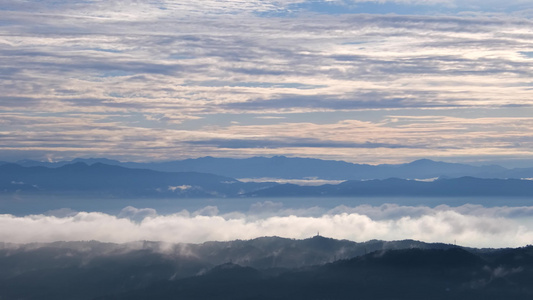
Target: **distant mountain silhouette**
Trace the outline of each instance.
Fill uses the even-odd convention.
[[[54,194],[67,193],[77,195],[84,195],[91,194],[106,197],[226,197],[235,197],[239,194],[274,185],[267,183],[242,183],[232,178],[216,175],[192,172],[164,172],[142,169],[133,169],[99,163],[88,165],[82,162],[77,162],[56,168],[38,167],[23,167],[16,164],[7,164],[0,166],[0,191],[7,192],[20,192]]]
[[[354,181],[346,181],[337,185],[307,186],[300,186],[292,184],[285,184],[255,191],[248,194],[248,196],[257,197],[325,197],[348,196],[429,196],[433,197],[482,196],[505,196],[528,197],[533,196],[533,181],[529,180],[509,179],[485,179],[469,177],[461,177],[463,178],[441,179],[429,182],[393,178],[382,180]]]
[[[230,177],[194,172],[163,172],[145,169],[135,169],[99,163],[88,165],[82,161],[55,168],[42,167],[23,167],[16,164],[5,164],[0,166],[0,193],[18,193],[81,196],[89,195],[103,197],[214,197],[328,197],[351,196],[424,196],[446,197],[467,196],[505,196],[528,197],[533,196],[533,181],[514,179],[486,179],[467,177],[443,179],[427,182],[394,178],[379,180],[356,180],[346,181],[336,185],[308,186],[300,186],[292,184],[241,182]]]
[[[215,174],[235,178],[279,178],[290,179],[317,178],[335,180],[359,180],[395,178],[410,179],[424,179],[440,177],[454,178],[468,176],[483,178],[528,178],[533,177],[533,168],[509,169],[494,165],[482,166],[474,166],[463,164],[439,162],[426,159],[417,160],[407,164],[387,165],[377,165],[355,164],[342,161],[325,160],[308,158],[291,158],[283,156],[275,156],[270,158],[264,157],[256,157],[241,159],[205,157],[200,158],[161,162],[144,163],[124,162],[102,158],[92,158],[86,159],[78,158],[71,161],[51,162],[41,162],[29,160],[18,161],[17,164],[24,166],[36,166],[57,167],[78,162],[83,162],[89,164],[100,163],[131,168],[137,168],[168,172],[195,172]]]

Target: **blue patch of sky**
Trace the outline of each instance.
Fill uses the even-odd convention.
[[[116,92],[112,92],[108,94],[108,96],[116,98],[124,98],[124,95],[121,94]]]
[[[0,20],[0,26],[15,26],[21,23],[20,21],[16,20]]]
[[[143,128],[154,128],[169,127],[167,126],[162,126],[161,122],[157,120],[158,115],[153,120],[147,119],[145,114],[132,112],[127,114],[119,115],[110,115],[106,117],[96,121],[96,123],[119,123],[127,125],[127,126]]]
[[[297,83],[282,83],[260,82],[232,82],[220,81],[212,80],[214,81],[190,82],[186,82],[185,85],[188,86],[195,86],[218,87],[242,87],[265,88],[282,88],[305,89],[314,89],[327,87],[327,85],[313,85]]]
[[[85,49],[88,50],[101,52],[114,53],[122,53],[122,51],[114,49],[95,48],[87,48],[89,49]]]
[[[371,110],[369,111],[348,111],[326,112],[285,113],[279,114],[264,114],[248,113],[226,114],[217,114],[209,115],[201,119],[194,119],[186,120],[178,126],[182,129],[192,130],[205,126],[219,126],[223,127],[233,125],[270,125],[282,123],[302,123],[329,124],[336,123],[345,120],[357,120],[373,122],[381,121],[385,117],[390,114],[390,112],[379,110]],[[403,113],[396,112],[401,115]]]
[[[518,12],[522,11],[531,14],[532,5],[531,3],[523,4],[514,4],[516,5],[507,4],[503,1],[497,6],[483,7],[482,9],[487,11],[494,12],[502,12],[509,13]]]
[[[359,45],[369,43],[365,41],[355,41],[353,42],[347,42],[341,44],[343,45]]]
[[[193,59],[197,58],[194,56],[186,55],[174,54],[173,54],[168,56],[169,59],[178,60],[182,60]]]
[[[339,4],[335,2],[307,2],[296,4],[294,9],[299,10],[303,10],[327,14],[349,14],[356,13],[379,14],[388,14],[392,13],[397,14],[416,14],[427,13],[427,9],[434,9],[433,7],[414,5],[406,5],[391,3],[360,3],[348,5]]]
[[[337,111],[331,112],[314,112],[267,114],[245,113],[198,115],[205,117],[201,119],[194,119],[184,120],[180,125],[169,125],[168,128],[174,127],[184,130],[195,130],[204,126],[218,126],[223,127],[233,125],[269,125],[283,123],[303,123],[326,124],[332,124],[347,120],[357,120],[367,122],[383,122],[384,120],[396,118],[396,116],[407,117],[411,116],[415,117],[422,116],[446,116],[469,119],[482,118],[517,117],[529,118],[533,113],[533,107],[502,107],[492,109],[490,108],[474,110],[457,108],[453,109],[436,109],[431,111],[414,109],[378,110]],[[390,123],[386,126],[399,126],[404,122],[410,123],[413,121],[406,121],[398,120],[398,123]]]
[[[454,9],[440,5],[424,5],[402,4],[387,2],[383,3],[369,2],[364,2],[348,4],[340,2],[318,1],[308,1],[289,5],[285,11],[266,12],[258,14],[261,16],[272,17],[270,16],[287,17],[302,12],[309,12],[332,15],[351,14],[387,14],[410,15],[422,15],[445,14],[459,12],[455,9]]]
[[[261,12],[258,13],[259,16],[268,17],[289,17],[298,15],[298,13],[307,12],[332,15],[351,14],[386,14],[409,15],[434,15],[455,14],[469,12],[506,13],[511,13],[521,11],[526,11],[532,7],[524,4],[520,5],[502,2],[497,5],[488,5],[480,5],[474,6],[466,4],[461,5],[459,1],[455,2],[455,6],[451,6],[437,3],[419,4],[409,4],[395,3],[391,1],[385,2],[376,2],[372,1],[355,3],[348,1],[334,1],[317,0],[291,4],[284,10]]]
[[[533,58],[533,51],[526,51],[522,52],[518,52],[521,54],[529,58]]]
[[[110,77],[117,77],[134,75],[136,73],[119,70],[112,70],[110,71],[102,72],[99,77],[105,77],[103,78]]]
[[[109,123],[119,123],[134,127],[151,128],[161,128],[161,122],[154,120],[148,120],[143,113],[132,112],[118,115],[114,113],[100,112],[90,112],[85,115],[101,116],[101,118],[95,119],[94,122],[102,124]],[[26,111],[13,111],[14,113],[19,114],[23,114],[35,117],[55,118],[76,117],[80,117],[80,112],[76,111],[58,112],[49,112],[29,113]]]

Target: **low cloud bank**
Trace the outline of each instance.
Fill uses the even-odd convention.
[[[339,184],[345,181],[343,180],[328,180],[315,178],[295,179],[270,178],[239,178],[238,180],[242,182],[275,182],[281,184],[288,184],[286,183],[293,184],[303,186],[318,186],[326,184]]]
[[[341,206],[328,210],[317,207],[297,210],[283,208],[283,203],[267,202],[252,204],[248,213],[238,212],[219,214],[217,207],[209,206],[194,212],[184,210],[173,214],[162,215],[152,208],[125,207],[117,216],[99,212],[65,212],[22,216],[0,215],[0,241],[18,243],[64,241],[93,240],[118,243],[142,240],[197,243],[215,240],[251,239],[262,236],[278,236],[292,238],[307,238],[317,234],[338,239],[346,239],[360,242],[373,239],[390,240],[412,239],[430,242],[456,243],[463,246],[482,247],[516,247],[528,245],[533,241],[533,207],[493,207],[489,208],[478,205],[466,205],[455,207],[443,205],[432,208],[421,206],[403,206],[392,204],[377,206],[364,205],[353,207]]]

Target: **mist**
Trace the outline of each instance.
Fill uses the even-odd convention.
[[[465,205],[454,207],[442,205],[436,207],[420,206],[404,206],[393,204],[384,204],[379,206],[363,205],[351,207],[342,205],[331,209],[316,207],[301,209],[284,208],[282,203],[268,201],[253,203],[247,212],[236,211],[222,214],[216,206],[207,206],[195,211],[182,210],[174,213],[162,214],[153,208],[126,207],[118,214],[98,212],[74,211],[67,208],[46,213],[20,216],[5,214],[0,215],[0,240],[13,243],[93,240],[120,243],[144,240],[178,243],[200,243],[208,241],[226,241],[240,239],[251,239],[263,236],[276,236],[299,239],[309,238],[318,234],[333,238],[362,242],[374,239],[383,240],[395,240],[412,239],[427,242],[457,243],[459,245],[471,247],[519,247],[527,245],[533,240],[533,207],[486,207],[479,205]]]

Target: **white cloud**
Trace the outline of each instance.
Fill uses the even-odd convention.
[[[0,215],[0,241],[19,243],[82,240],[95,240],[113,242],[125,242],[141,240],[153,240],[169,242],[188,242],[197,243],[213,240],[249,239],[261,236],[270,236],[274,235],[293,238],[305,238],[315,235],[318,230],[322,235],[340,239],[363,241],[374,239],[392,240],[411,239],[433,242],[457,243],[464,246],[483,247],[514,247],[528,245],[533,237],[533,223],[529,220],[533,212],[533,207],[500,207],[486,208],[481,206],[469,205],[458,207],[441,206],[433,208],[425,207],[409,207],[396,205],[347,207],[342,207],[311,217],[307,212],[292,210],[293,214],[285,215],[283,206],[270,203],[255,204],[249,214],[235,213],[220,215],[216,207],[207,207],[191,214],[185,211],[168,215],[159,215],[152,209],[125,208],[118,217],[98,212],[80,212],[72,216],[59,217],[42,215],[17,216],[9,215]],[[276,212],[279,216],[269,215],[268,212]]]
[[[338,184],[343,182],[343,180],[327,180],[314,178],[298,179],[293,179],[271,178],[239,178],[238,180],[242,182],[274,182],[282,184],[286,184],[286,183],[304,186],[317,186],[327,184]]]
[[[188,185],[181,185],[179,186],[170,186],[169,185],[168,190],[175,192],[176,190],[180,191],[184,191],[192,188],[192,186]]]

